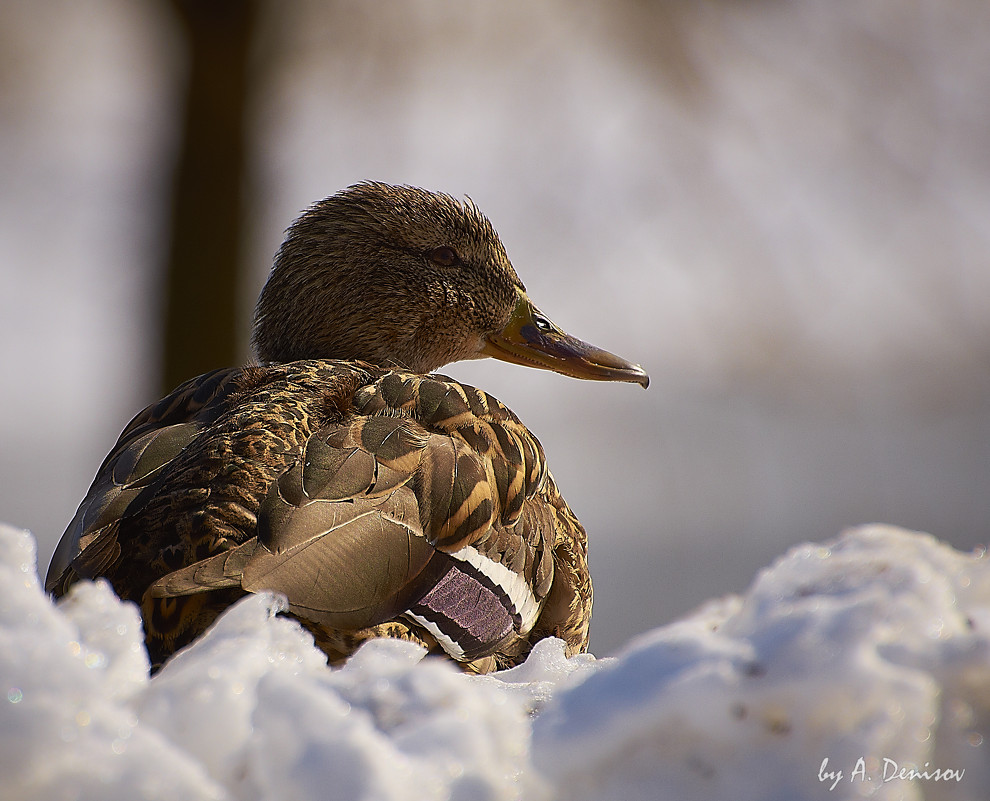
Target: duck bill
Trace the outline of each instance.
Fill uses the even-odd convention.
[[[558,328],[535,307],[522,290],[518,290],[518,300],[510,320],[503,330],[487,337],[480,354],[520,365],[550,370],[576,378],[590,380],[635,382],[646,388],[649,384],[649,376],[641,367],[565,333]]]

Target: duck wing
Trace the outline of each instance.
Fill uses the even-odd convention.
[[[245,371],[241,369],[221,369],[205,374],[182,384],[166,397],[144,409],[127,426],[102,464],[93,483],[59,542],[50,564],[46,579],[46,590],[61,596],[77,578],[93,578],[106,574],[122,558],[118,537],[119,521],[131,504],[166,471],[167,467],[195,438],[201,430],[212,423],[228,398],[240,389],[240,379]]]
[[[167,598],[233,587],[248,591],[273,590],[286,594],[292,612],[315,623],[337,629],[356,630],[401,617],[428,631],[450,655],[464,662],[505,648],[532,632],[553,584],[557,520],[552,505],[540,497],[549,480],[540,443],[494,397],[443,378],[391,372],[355,392],[352,411],[342,422],[315,431],[269,489],[259,508],[257,535],[239,546],[168,574],[151,586],[150,597]]]

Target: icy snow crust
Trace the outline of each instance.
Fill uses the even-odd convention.
[[[39,586],[32,535],[0,525],[0,794],[5,799],[88,799],[110,801],[141,799],[292,799],[493,801],[497,799],[679,799],[882,799],[976,801],[990,795],[990,560],[984,555],[958,553],[930,536],[879,525],[852,530],[829,544],[797,547],[760,574],[745,595],[712,602],[685,620],[653,630],[632,642],[615,659],[565,658],[559,640],[542,641],[524,665],[490,677],[472,677],[406,643],[382,640],[368,644],[341,669],[330,669],[303,629],[277,613],[282,601],[269,595],[249,596],[225,613],[210,632],[149,679],[138,611],[101,582],[80,584],[55,606]],[[927,770],[928,778],[910,778],[910,769]],[[884,781],[894,761],[902,774]]]

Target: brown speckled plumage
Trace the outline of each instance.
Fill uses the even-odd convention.
[[[263,365],[218,370],[187,382],[133,419],[104,463],[56,551],[45,586],[58,597],[80,578],[107,577],[121,597],[141,604],[152,663],[158,664],[204,631],[223,610],[246,592],[278,590],[334,663],[372,636],[410,638],[479,672],[517,664],[540,637],[561,636],[571,653],[586,649],[592,599],[585,532],[558,492],[538,441],[507,408],[486,393],[429,372],[452,360],[490,355],[586,378],[647,382],[642,369],[564,335],[531,305],[492,227],[474,206],[418,189],[364,183],[315,205],[291,227],[258,305],[255,345]]]

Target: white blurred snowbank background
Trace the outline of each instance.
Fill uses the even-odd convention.
[[[341,669],[329,669],[309,634],[287,618],[273,616],[279,601],[269,596],[250,596],[226,612],[203,638],[176,656],[150,681],[137,608],[117,600],[105,582],[83,582],[55,607],[39,587],[31,534],[0,525],[0,783],[5,801],[100,801],[234,799],[357,801],[564,801],[775,801],[871,798],[883,801],[983,801],[990,781],[990,561],[985,552],[964,554],[924,535],[882,525],[855,529],[826,544],[797,546],[761,573],[743,595],[714,600],[682,620],[639,636],[614,658],[564,657],[560,640],[542,640],[524,665],[493,676],[469,677],[410,643],[380,640],[365,646]],[[903,778],[909,770],[926,771],[928,779]]]
[[[256,277],[243,299],[245,357],[250,309],[286,225],[308,203],[361,178],[385,179],[470,195],[491,215],[535,301],[572,333],[644,364],[654,377],[651,389],[584,383],[490,361],[452,366],[447,372],[496,394],[540,436],[562,491],[589,530],[597,595],[591,648],[606,656],[636,633],[685,613],[706,598],[744,588],[755,572],[800,539],[824,540],[849,525],[878,520],[933,532],[960,548],[986,540],[990,510],[990,72],[990,5],[982,0],[852,0],[497,3],[414,0],[387,6],[357,2],[268,3],[262,39],[276,54],[253,106],[250,261]],[[167,250],[162,229],[185,67],[167,4],[118,0],[4,0],[0,5],[0,418],[0,518],[34,531],[43,568],[103,457],[130,416],[157,396],[158,268]]]

